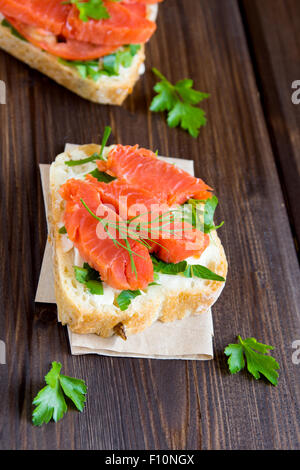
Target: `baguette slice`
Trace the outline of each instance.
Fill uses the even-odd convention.
[[[125,99],[133,90],[135,84],[139,78],[140,74],[144,73],[145,49],[144,44],[134,57],[131,66],[127,68],[122,67],[119,76],[102,76],[96,81],[89,78],[82,78],[79,74],[75,67],[71,67],[60,62],[58,58],[47,52],[40,49],[29,42],[23,40],[14,35],[9,28],[2,25],[3,16],[0,12],[0,47],[18,59],[24,62],[31,67],[38,70],[80,96],[93,102],[97,103],[117,105],[121,105]],[[158,7],[156,4],[147,7],[148,18],[155,21],[157,15]]]
[[[75,278],[73,266],[83,262],[78,253],[66,235],[59,233],[59,228],[63,226],[64,202],[58,192],[61,185],[69,178],[83,178],[85,174],[97,168],[94,162],[72,167],[65,165],[65,161],[85,158],[100,150],[100,146],[92,144],[74,148],[59,155],[51,166],[50,173],[50,189],[49,214],[50,240],[53,244],[55,288],[59,320],[64,324],[68,324],[72,331],[79,334],[94,333],[103,337],[109,337],[116,333],[123,337],[140,332],[157,320],[167,322],[193,315],[204,313],[212,306],[219,296],[224,286],[225,282],[210,281],[197,278],[187,278],[177,275],[161,275],[158,281],[159,285],[149,286],[145,292],[133,300],[127,310],[121,311],[116,304],[116,297],[121,293],[104,283],[104,295],[91,295],[83,284],[79,283]],[[202,264],[225,278],[227,271],[227,263],[223,247],[215,231],[211,235],[210,244],[199,259],[195,260],[195,264]],[[111,147],[106,147],[104,154],[105,156]]]

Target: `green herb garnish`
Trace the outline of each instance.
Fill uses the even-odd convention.
[[[133,58],[141,47],[141,45],[126,45],[114,53],[108,55],[103,57],[102,60],[74,61],[69,61],[64,59],[58,58],[59,62],[65,65],[76,68],[80,76],[85,79],[89,78],[96,81],[103,75],[108,76],[115,76],[119,75],[120,70],[120,66],[127,68],[131,66]]]
[[[186,261],[182,261],[178,263],[165,263],[164,261],[160,260],[153,255],[151,255],[154,271],[159,273],[173,275],[182,274],[186,277],[196,277],[204,279],[217,281],[224,282],[225,280],[223,277],[218,275],[212,271],[205,267],[201,265],[189,265]]]
[[[121,49],[116,52],[109,55],[103,57],[103,70],[107,72],[111,76],[119,74],[120,65],[125,68],[129,68],[131,66],[133,58],[140,49],[142,47],[139,45],[129,45]]]
[[[100,152],[99,155],[99,160],[104,160],[103,155],[104,149],[109,137],[111,133],[111,127],[109,126],[105,126],[105,127],[102,139]]]
[[[12,34],[19,39],[24,41],[27,42],[28,42],[13,26],[5,19],[3,19],[1,23],[2,26],[8,27],[11,31]]]
[[[223,277],[218,275],[204,266],[200,265],[188,265],[187,263],[187,267],[183,274],[187,277],[198,277],[198,278],[211,280],[218,281],[223,281],[224,283],[225,279]]]
[[[82,412],[83,410],[86,399],[86,393],[87,389],[84,381],[82,380],[62,375],[60,373],[62,365],[57,362],[52,362],[52,367],[45,377],[45,379],[47,386],[40,390],[36,397],[34,398],[33,403],[36,407],[33,412],[32,417],[33,424],[36,426],[40,426],[44,423],[48,423],[52,419],[56,422],[61,419],[68,409],[65,397],[66,396],[72,401],[78,410]]]
[[[124,290],[118,295],[117,300],[117,302],[119,307],[122,311],[126,310],[129,306],[132,300],[138,296],[141,295],[141,291],[139,290],[133,290],[135,291],[129,290]]]
[[[81,283],[85,285],[91,294],[99,295],[103,295],[103,285],[99,273],[88,265],[88,263],[84,263],[83,267],[73,266],[76,280]]]
[[[277,384],[277,380],[279,375],[277,371],[280,367],[276,360],[272,356],[266,355],[269,351],[274,349],[274,347],[259,342],[254,338],[247,338],[243,340],[239,335],[238,338],[238,344],[230,344],[225,348],[224,352],[226,356],[229,356],[228,361],[229,369],[231,374],[235,374],[245,368],[245,359],[246,359],[248,371],[257,379],[260,379],[260,374],[264,375],[275,387]]]
[[[151,255],[152,262],[153,264],[154,272],[159,273],[174,275],[182,273],[186,270],[187,266],[187,262],[183,261],[178,263],[167,263],[161,260],[160,260],[153,255]]]
[[[89,173],[90,174],[94,177],[100,182],[109,183],[114,180],[117,179],[105,172],[99,171],[97,167],[96,169]]]
[[[99,154],[95,153],[91,156],[83,159],[77,160],[70,160],[65,162],[66,165],[72,167],[72,166],[76,166],[84,164],[98,160],[104,160],[103,155],[104,148],[106,144],[111,133],[111,128],[110,126],[106,126],[104,130],[104,132],[101,144],[101,149]]]
[[[101,68],[100,65],[99,60],[95,60],[79,61],[75,60],[73,61],[69,61],[58,57],[58,61],[64,65],[76,68],[80,76],[85,79],[88,78],[92,79],[92,80],[96,81],[103,75],[108,75],[108,73]]]
[[[75,4],[79,12],[79,19],[86,23],[89,19],[93,19],[97,20],[110,18],[109,12],[104,4],[103,0],[89,0],[85,2],[78,0],[71,0],[63,2],[65,4]]]
[[[67,234],[67,231],[65,226],[63,226],[58,230],[59,234]]]
[[[76,160],[70,160],[65,162],[66,165],[71,167],[80,165],[84,164],[98,160],[99,160],[99,154],[95,153],[93,155],[84,159]]]
[[[204,212],[204,233],[208,233],[213,230],[216,230],[221,227],[224,223],[224,221],[223,221],[217,226],[214,225],[213,220],[215,211],[218,204],[218,199],[215,195],[205,201]]]
[[[101,281],[94,280],[90,280],[86,282],[86,286],[91,294],[96,295],[103,295],[103,285]]]
[[[170,127],[176,127],[180,125],[183,129],[187,130],[191,136],[195,138],[198,137],[200,127],[205,126],[207,121],[205,111],[202,109],[194,106],[205,99],[209,98],[209,94],[200,92],[193,89],[193,80],[188,79],[180,80],[174,85],[155,68],[152,68],[154,74],[162,80],[153,87],[157,94],[152,101],[150,106],[150,110],[155,112],[168,111],[168,115],[167,122]]]
[[[215,226],[213,221],[216,208],[218,204],[218,199],[214,194],[211,198],[204,200],[189,199],[187,204],[190,204],[192,207],[192,225],[199,228],[199,215],[197,209],[200,205],[204,205],[204,220],[203,229],[204,233],[209,233],[213,230],[217,230],[219,228],[223,226],[224,222],[223,220],[218,226]]]

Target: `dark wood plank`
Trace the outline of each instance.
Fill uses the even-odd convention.
[[[147,47],[148,59],[146,73],[122,108],[93,105],[77,97],[4,53],[0,53],[0,78],[7,83],[7,105],[1,105],[1,277],[3,300],[1,304],[1,321],[5,318],[5,332],[1,329],[0,340],[5,335],[8,352],[7,366],[0,365],[0,383],[2,398],[0,429],[0,447],[19,449],[236,449],[299,448],[299,366],[292,364],[292,341],[299,338],[299,271],[289,224],[271,147],[258,94],[237,1],[201,0],[169,0],[162,5],[156,35]],[[214,310],[215,360],[208,362],[138,360],[87,356],[72,357],[68,349],[66,330],[56,323],[54,306],[34,305],[34,297],[46,236],[46,225],[37,163],[51,162],[67,141],[80,143],[99,141],[105,124],[111,124],[113,129],[112,141],[131,144],[138,143],[159,150],[161,154],[195,159],[197,174],[214,187],[220,199],[218,218],[227,222],[220,232],[231,265],[227,285]],[[211,99],[204,104],[210,122],[196,141],[179,129],[169,129],[161,115],[148,112],[155,80],[149,69],[154,65],[174,81],[186,77],[193,77],[197,88],[211,93]],[[89,386],[88,403],[84,413],[71,412],[58,424],[51,423],[38,430],[31,425],[32,398],[43,384],[42,379],[53,359],[61,361],[67,374],[84,378]],[[276,347],[274,354],[282,366],[279,387],[273,388],[264,381],[257,382],[245,373],[230,377],[222,349],[238,335],[252,336]]]
[[[257,79],[261,94],[262,102],[271,138],[272,145],[277,164],[293,230],[298,242],[297,247],[299,251],[300,231],[300,187],[299,183],[300,177],[300,106],[293,103],[291,97],[296,90],[292,88],[293,81],[299,80],[300,74],[300,2],[296,0],[242,0],[241,4],[247,26],[249,40],[253,56]]]

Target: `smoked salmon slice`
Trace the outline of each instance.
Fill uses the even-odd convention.
[[[76,5],[66,4],[60,0],[24,0],[20,1],[14,0],[0,0],[0,11],[17,30],[23,36],[34,45],[55,55],[68,60],[88,60],[102,57],[111,53],[123,45],[144,43],[148,41],[156,29],[156,24],[146,18],[146,2],[121,2],[105,1],[104,3],[110,16],[108,19],[82,21],[79,17],[79,11]]]
[[[92,19],[86,22],[81,22],[78,10],[74,5],[71,9],[62,32],[65,37],[75,39],[81,41],[110,46],[114,45],[146,43],[156,29],[156,24],[145,18],[146,11],[143,5],[106,2],[106,7],[111,18],[96,21]]]
[[[46,51],[57,57],[68,60],[88,60],[97,59],[103,56],[110,54],[116,50],[119,46],[105,46],[82,42],[72,39],[67,39],[61,42],[59,41],[59,37],[45,30],[33,27],[27,24],[21,23],[9,17],[6,18],[12,26],[25,38],[30,42],[41,49]]]
[[[59,0],[0,0],[0,11],[5,17],[9,17],[21,23],[23,23],[40,28],[44,29],[56,35],[60,35],[65,24],[72,5],[67,4],[63,4],[63,2]]]
[[[163,261],[170,263],[177,263],[191,256],[200,256],[209,244],[209,236],[195,228],[186,221],[176,220],[176,213],[170,212],[168,204],[160,204],[159,199],[146,190],[129,185],[121,179],[115,180],[108,184],[100,182],[91,175],[87,175],[87,180],[94,184],[100,192],[101,200],[106,204],[112,205],[118,212],[121,217],[129,219],[136,218],[129,225],[132,229],[138,225],[143,224],[139,234],[143,238],[150,242],[151,249],[148,251],[156,253]]]
[[[158,159],[156,155],[152,151],[134,146],[127,146],[117,145],[109,152],[107,161],[98,161],[97,163],[99,170],[106,171],[113,176],[122,178],[128,184],[133,185],[139,188],[145,188],[161,202],[165,202],[169,205],[185,203],[189,198],[202,199],[202,200],[210,198],[212,189],[201,180],[192,176],[171,164]]]
[[[153,265],[148,250],[140,243],[129,238],[128,242],[132,253],[132,259],[126,248],[125,240],[121,238],[120,233],[115,231],[111,226],[107,226],[110,233],[122,246],[117,246],[104,228],[102,223],[95,219],[82,204],[81,198],[92,212],[112,224],[117,224],[122,221],[113,209],[102,203],[100,193],[94,185],[86,181],[71,179],[62,185],[59,192],[62,197],[66,202],[66,207],[64,215],[64,223],[69,237],[85,261],[92,267],[99,272],[101,279],[114,288],[122,290],[133,290],[146,288],[153,279]],[[132,261],[133,260],[135,268],[133,270]]]
[[[174,221],[176,222],[170,224],[170,228],[171,236],[168,238],[159,238],[159,244],[154,244],[154,252],[158,257],[160,259],[167,263],[177,263],[193,256],[199,258],[204,251],[208,246],[210,242],[209,235],[202,232],[193,227],[186,222],[184,224]]]

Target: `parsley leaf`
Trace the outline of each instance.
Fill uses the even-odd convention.
[[[203,279],[218,281],[224,282],[225,280],[223,277],[218,275],[209,269],[204,266],[200,265],[187,265],[187,268],[189,271],[188,275],[186,270],[183,274],[187,277],[197,277]]]
[[[120,66],[127,68],[131,66],[133,58],[142,46],[138,44],[132,44],[124,46],[114,53],[104,56],[101,60],[73,61],[69,61],[64,59],[58,58],[59,62],[70,67],[75,67],[82,78],[86,79],[88,78],[97,81],[102,75],[111,76],[117,76],[120,72]]]
[[[104,291],[102,282],[98,280],[90,280],[86,282],[86,286],[91,294],[96,295],[103,295]]]
[[[117,179],[105,172],[99,171],[97,167],[96,169],[89,173],[94,177],[100,182],[109,183],[114,180]]]
[[[91,294],[98,295],[103,295],[104,291],[102,282],[99,273],[91,267],[90,267],[88,263],[84,263],[83,267],[73,266],[76,280],[81,283],[85,285]]]
[[[141,295],[141,291],[139,290],[133,290],[135,291],[129,290],[124,290],[118,295],[117,300],[117,302],[120,309],[122,311],[126,310],[129,306],[132,300],[138,296]]]
[[[153,264],[154,272],[159,273],[174,275],[181,273],[182,273],[186,270],[187,266],[187,262],[183,261],[178,263],[167,263],[161,260],[160,260],[153,255],[151,255],[152,262]]]
[[[87,22],[89,19],[93,19],[97,20],[110,18],[109,12],[104,4],[103,0],[89,0],[85,2],[78,0],[71,0],[63,3],[68,3],[75,4],[79,12],[79,17],[83,22]]]
[[[204,212],[204,231],[205,233],[209,233],[210,231],[215,230],[221,227],[224,223],[224,221],[223,221],[217,226],[215,226],[213,220],[215,211],[218,204],[218,199],[215,195],[205,201]]]
[[[199,130],[201,126],[205,126],[207,121],[205,115],[205,111],[199,108],[197,108],[187,103],[177,102],[173,109],[169,112],[167,120],[169,127],[173,128],[179,125],[185,130],[187,130],[192,137],[197,138],[199,134]]]
[[[56,422],[62,418],[67,411],[67,406],[64,394],[71,399],[79,411],[83,411],[85,400],[86,402],[86,386],[83,380],[77,379],[62,375],[60,373],[62,365],[57,362],[52,362],[52,367],[45,377],[45,379],[47,386],[40,390],[36,397],[34,398],[33,403],[36,407],[33,412],[32,417],[33,424],[36,426],[40,426],[44,423],[48,423],[52,419]]]
[[[274,349],[273,347],[259,342],[254,338],[247,338],[243,340],[240,336],[238,336],[239,344],[229,344],[224,351],[225,355],[229,356],[228,361],[229,369],[231,374],[235,374],[245,368],[245,359],[246,359],[248,371],[257,379],[260,379],[260,374],[264,375],[275,387],[277,384],[277,380],[279,375],[277,371],[280,367],[276,360],[272,356],[266,355],[269,351]]]
[[[86,396],[85,396],[87,389],[85,384],[83,380],[78,379],[62,375],[60,375],[60,383],[64,393],[68,398],[72,400],[77,409],[82,412],[84,407],[84,404],[86,400]]]
[[[150,255],[153,263],[154,272],[159,273],[173,275],[182,274],[186,277],[196,277],[204,279],[217,281],[224,282],[225,279],[207,268],[201,265],[189,265],[186,261],[182,261],[178,263],[167,263],[157,258],[153,255]]]
[[[157,83],[154,87],[154,91],[156,91],[158,95],[154,97],[150,106],[150,110],[155,112],[166,111],[170,111],[176,104],[176,98],[172,84],[167,81],[163,81]]]
[[[205,99],[209,98],[210,95],[193,89],[193,80],[189,79],[185,79],[177,82],[174,87],[181,97],[185,102],[193,105],[197,104]]]
[[[213,221],[216,208],[218,204],[218,199],[215,195],[210,198],[206,200],[189,199],[187,204],[192,206],[192,224],[198,228],[199,228],[199,221],[197,218],[199,215],[197,209],[203,205],[204,203],[204,222],[203,229],[204,233],[208,233],[219,228],[223,226],[224,222],[223,220],[218,226],[215,226]],[[199,211],[201,215],[201,212],[203,211]]]
[[[103,57],[103,70],[107,72],[110,76],[119,74],[120,65],[121,67],[128,68],[131,66],[133,58],[141,47],[142,46],[138,45],[132,45],[126,46],[120,49],[114,53],[107,55]]]
[[[77,266],[73,266],[76,280],[81,283],[84,284],[86,283],[87,278],[88,274],[88,270],[84,268]]]
[[[200,127],[205,126],[207,121],[205,111],[202,109],[195,106],[200,102],[209,97],[210,95],[193,89],[193,80],[189,79],[180,80],[174,85],[167,80],[156,68],[152,68],[153,72],[162,80],[153,87],[157,94],[153,99],[150,106],[150,110],[155,112],[168,111],[168,115],[167,122],[170,127],[176,127],[180,125],[183,129],[188,131],[191,136],[195,138],[198,137]]]
[[[60,235],[61,234],[67,234],[67,231],[65,226],[61,226],[63,227],[60,227],[58,231]]]
[[[47,424],[52,418],[56,422],[63,417],[63,416],[67,411],[67,406],[59,382],[57,382],[56,386],[53,388],[49,386],[44,387],[38,394],[34,399],[33,403],[36,407],[33,413],[32,418],[34,426],[39,426],[45,423]]]

